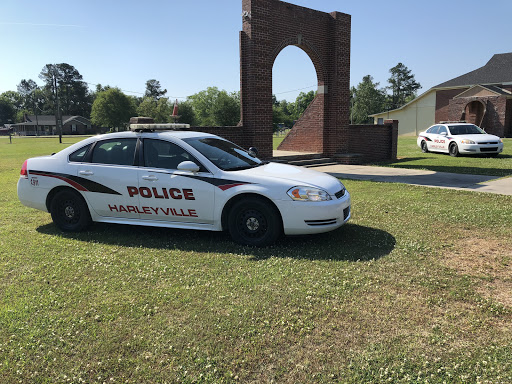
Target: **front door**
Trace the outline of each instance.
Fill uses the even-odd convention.
[[[200,171],[196,173],[181,171],[177,170],[178,164],[184,161],[192,161],[200,165],[196,159],[178,145],[169,141],[152,139],[144,139],[143,146],[144,167],[140,168],[138,172],[138,188],[134,188],[130,191],[131,195],[139,197],[140,205],[141,219],[184,223],[213,224],[213,214],[215,201],[214,196],[214,187],[212,183],[213,175],[204,168],[200,167]]]

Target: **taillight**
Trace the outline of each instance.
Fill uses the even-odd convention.
[[[21,176],[27,179],[28,179],[28,172],[27,165],[27,161],[26,159],[22,166],[20,173]]]

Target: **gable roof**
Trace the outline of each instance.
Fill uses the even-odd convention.
[[[25,115],[25,122],[18,124],[27,126],[32,125],[47,125],[56,126],[56,119],[54,115],[37,115],[37,117],[34,115]],[[90,120],[84,117],[80,116],[75,116],[64,115],[62,118],[63,125],[67,124],[73,121],[76,121],[82,124],[87,125],[91,125]]]
[[[512,96],[511,92],[496,86],[492,85],[475,85],[470,88],[465,90],[461,93],[453,97],[454,99],[471,97],[500,96]]]
[[[434,87],[435,88],[457,87],[462,86],[471,86],[477,84],[500,84],[512,82],[512,53],[506,53],[502,54],[494,54],[485,66],[440,84]]]

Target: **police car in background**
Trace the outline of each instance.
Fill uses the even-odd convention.
[[[50,156],[31,158],[25,161],[22,167],[17,189],[19,200],[26,206],[49,212],[55,224],[63,231],[79,231],[96,222],[219,231],[228,230],[234,241],[243,245],[264,246],[274,243],[282,233],[289,235],[314,234],[337,229],[350,219],[351,196],[339,180],[324,173],[285,164],[265,162],[257,158],[253,151],[248,151],[220,137],[211,134],[189,131],[184,124],[130,124],[131,131],[96,136],[86,139]]]
[[[503,140],[497,136],[488,134],[483,130],[474,124],[462,123],[441,123],[432,126],[425,131],[420,133],[417,140],[417,144],[425,154],[430,151],[448,153],[452,156],[456,157],[460,154],[468,154],[496,156],[503,151]]]

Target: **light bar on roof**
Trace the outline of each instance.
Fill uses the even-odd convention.
[[[187,129],[191,128],[189,124],[172,123],[167,123],[157,124],[151,123],[153,124],[130,124],[130,130],[133,131],[141,131],[146,130],[155,131],[176,130]]]

